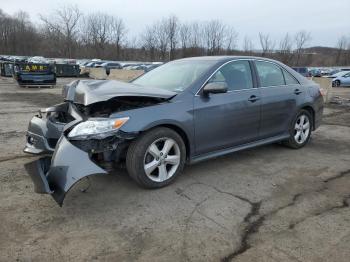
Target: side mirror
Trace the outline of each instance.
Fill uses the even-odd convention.
[[[222,93],[226,93],[228,90],[228,86],[226,82],[210,82],[212,83],[207,83],[203,89],[203,94],[205,95],[209,95],[210,93],[215,94]]]

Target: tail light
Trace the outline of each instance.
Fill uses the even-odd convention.
[[[321,95],[322,96],[326,96],[326,92],[327,93],[325,89],[323,88],[319,88],[319,92]]]

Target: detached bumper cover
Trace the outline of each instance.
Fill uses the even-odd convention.
[[[73,145],[62,135],[57,145],[56,150],[52,157],[51,162],[49,157],[45,157],[25,165],[26,169],[34,183],[35,192],[51,194],[55,201],[61,206],[62,206],[66,194],[74,185],[74,184],[83,178],[91,175],[100,174],[107,174],[106,171],[91,161],[87,152],[81,150]]]

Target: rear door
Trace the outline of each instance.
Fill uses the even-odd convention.
[[[261,124],[259,134],[260,139],[281,135],[287,133],[292,120],[296,114],[297,109],[297,105],[301,103],[303,96],[304,89],[294,77],[284,69],[275,63],[268,61],[255,61],[257,76],[258,74],[258,80],[261,92],[262,103],[261,108]]]
[[[207,82],[220,82],[225,81],[228,86],[228,93],[212,94],[205,96],[199,94],[194,97],[194,112],[195,132],[196,154],[198,155],[207,153],[213,151],[248,143],[257,139],[260,119],[260,103],[261,103],[259,91],[252,76],[252,64],[247,60],[237,60],[228,63],[221,67]]]

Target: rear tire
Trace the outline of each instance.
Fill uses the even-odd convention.
[[[126,165],[129,175],[141,186],[147,188],[160,188],[168,185],[174,181],[174,180],[183,169],[186,157],[186,150],[185,145],[180,135],[170,128],[160,127],[148,131],[132,142],[128,149],[126,159]]]
[[[313,127],[313,119],[311,113],[306,110],[300,110],[296,116],[289,129],[290,137],[288,140],[284,141],[284,145],[294,149],[298,149],[304,147],[309,141],[311,136],[311,132]]]
[[[339,80],[336,80],[334,83],[335,88],[336,87],[340,87],[341,83]]]

